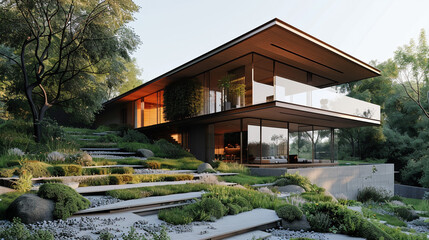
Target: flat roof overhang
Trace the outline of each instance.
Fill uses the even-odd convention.
[[[380,71],[373,67],[326,43],[282,21],[278,19],[274,19],[234,39],[227,43],[180,66],[142,85],[106,102],[105,105],[115,102],[119,102],[132,101],[162,89],[171,82],[181,79],[192,77],[247,54],[254,52],[278,61],[307,71],[321,77],[318,81],[312,81],[311,85],[318,87],[326,87],[373,77],[380,75]]]
[[[205,115],[195,117],[178,121],[170,122],[139,128],[141,130],[148,130],[157,129],[165,127],[167,128],[171,127],[175,128],[188,127],[194,125],[202,125],[226,121],[243,118],[251,118],[276,121],[280,121],[310,126],[325,128],[347,128],[369,126],[376,126],[380,125],[380,121],[378,120],[339,113],[327,110],[304,106],[278,101],[274,101],[272,102],[264,103],[246,107]]]

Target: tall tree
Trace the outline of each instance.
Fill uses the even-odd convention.
[[[428,105],[429,92],[428,91],[429,61],[429,47],[427,43],[424,29],[422,28],[417,45],[412,38],[409,44],[399,48],[395,53],[394,58],[399,70],[398,79],[402,86],[406,94],[421,110],[427,118],[429,118]]]
[[[104,99],[106,90],[118,85],[121,81],[118,75],[125,70],[123,62],[130,59],[128,54],[134,50],[139,42],[138,37],[124,25],[133,19],[132,14],[139,9],[131,0],[31,0],[2,0],[0,4],[0,44],[4,46],[0,48],[0,56],[7,59],[20,73],[19,78],[13,77],[9,80],[14,81],[26,98],[32,116],[36,141],[40,140],[41,134],[40,123],[43,119],[47,110],[55,105],[64,105],[82,112],[94,112],[101,106],[100,99]],[[99,73],[105,76],[100,78]]]

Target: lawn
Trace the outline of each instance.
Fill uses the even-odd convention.
[[[245,174],[237,174],[239,175],[231,176],[220,176],[217,178],[221,181],[232,182],[237,183],[243,185],[250,185],[259,184],[270,183],[274,182],[277,178],[278,177],[269,176],[267,177],[253,176]]]

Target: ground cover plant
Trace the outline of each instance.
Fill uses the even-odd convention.
[[[203,163],[203,162],[193,157],[185,157],[176,159],[164,158],[157,157],[153,157],[144,162],[149,163],[155,163],[153,162],[159,163],[156,165],[160,165],[160,168],[162,168],[174,170],[196,170],[199,165]]]
[[[225,215],[233,214],[237,214],[241,212],[249,211],[255,208],[261,208],[274,209],[285,203],[285,200],[280,199],[275,196],[259,192],[255,190],[230,187],[227,186],[211,185],[209,187],[209,193],[204,194],[201,201],[182,207],[164,210],[160,211],[158,215],[160,219],[172,224],[186,224],[195,221],[213,221]],[[213,213],[211,209],[216,209],[217,213]]]
[[[145,187],[128,189],[112,190],[107,192],[106,195],[107,195],[124,200],[135,199],[151,196],[161,196],[182,193],[193,192],[204,191],[208,191],[211,185],[205,184],[187,183],[189,184],[175,185],[156,186],[150,187]]]
[[[261,184],[270,183],[274,182],[277,178],[278,177],[268,176],[266,177],[254,176],[240,173],[240,174],[232,176],[218,176],[219,181],[231,182],[243,185],[248,185]]]
[[[54,237],[52,233],[48,231],[44,230],[38,230],[31,232],[30,231],[24,224],[22,224],[19,218],[14,218],[11,226],[7,228],[0,230],[0,238],[6,240],[18,240],[16,239],[23,240],[54,240]]]
[[[65,219],[69,217],[74,213],[78,211],[90,207],[90,202],[79,194],[72,188],[62,184],[56,183],[46,183],[41,186],[37,194],[39,197],[52,200],[55,203],[54,216],[57,219]]]
[[[129,174],[112,174],[114,175],[95,177],[81,179],[79,186],[82,187],[89,186],[112,185],[117,185],[134,183],[149,182],[173,181],[178,181],[193,180],[194,176],[190,174],[137,174],[133,175]]]

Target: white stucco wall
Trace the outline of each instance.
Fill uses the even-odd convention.
[[[333,167],[303,168],[297,169],[288,169],[287,172],[292,174],[297,172],[301,175],[308,177],[312,183],[324,188],[336,197],[342,194],[349,199],[356,199],[358,190],[368,186],[385,189],[393,195],[394,191],[394,164],[376,164],[374,165],[341,166]]]

